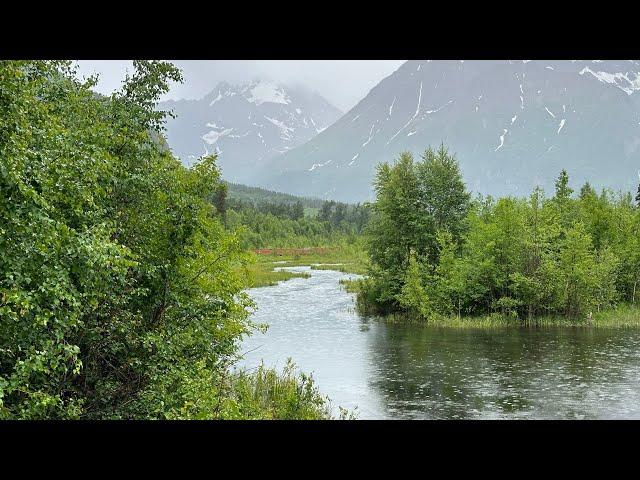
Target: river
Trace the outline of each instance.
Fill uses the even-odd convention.
[[[266,333],[255,333],[243,342],[242,351],[247,352],[239,367],[254,368],[263,360],[266,365],[281,369],[289,356],[302,371],[312,374],[320,391],[330,399],[335,414],[339,405],[355,411],[359,419],[599,419],[640,418],[640,331],[631,329],[557,328],[448,329],[411,325],[391,324],[375,318],[362,318],[354,310],[354,295],[346,292],[338,281],[356,276],[328,270],[312,270],[308,267],[289,267],[294,271],[305,271],[311,274],[310,279],[295,278],[271,287],[256,288],[248,291],[258,307],[252,319],[270,325]]]

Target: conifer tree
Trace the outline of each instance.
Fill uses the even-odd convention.
[[[564,200],[569,199],[573,191],[568,185],[569,179],[567,171],[563,169],[555,183],[555,198],[559,200]]]

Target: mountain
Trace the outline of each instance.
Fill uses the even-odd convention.
[[[468,188],[473,191],[493,195],[527,195],[536,184],[551,191],[556,176],[562,168],[568,169],[572,185],[579,186],[587,179],[592,185],[635,190],[640,166],[640,61],[493,61],[426,61],[407,62],[373,88],[367,96],[335,123],[308,142],[273,159],[254,175],[251,183],[290,193],[327,197],[345,201],[372,200],[371,184],[377,162],[395,160],[400,152],[409,151],[419,156],[428,146],[438,147],[443,142],[458,159]]]
[[[257,166],[273,157],[305,142],[336,120],[342,113],[321,96],[300,87],[290,88],[268,81],[256,81],[234,86],[222,81],[203,99],[160,102],[158,109],[173,111],[176,117],[167,121],[167,138],[174,154],[189,166],[200,156],[207,153],[219,152],[219,164],[225,179],[242,183]]]

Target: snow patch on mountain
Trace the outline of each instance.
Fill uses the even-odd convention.
[[[440,111],[447,106],[453,103],[453,100],[449,100],[446,104],[442,105],[442,106],[432,110],[429,110],[425,111],[425,117],[427,114],[431,114],[436,113]],[[424,116],[423,117],[424,119]]]
[[[220,138],[230,134],[233,130],[233,128],[229,128],[223,130],[219,132],[215,130],[210,131],[206,134],[201,137],[207,144],[212,145],[216,144]]]
[[[559,127],[557,131],[557,133],[558,135],[564,126],[566,121],[565,119],[562,119],[559,125]]]
[[[371,129],[370,130],[368,139],[362,144],[362,147],[364,147],[370,142],[373,137],[373,130],[375,126],[375,123],[371,125]]]
[[[187,165],[192,165],[203,152],[203,145],[220,154],[218,161],[225,178],[232,182],[247,183],[259,165],[309,140],[338,119],[342,113],[319,95],[303,87],[289,88],[271,81],[261,80],[234,86],[222,81],[209,93],[199,100],[170,100],[159,104],[158,109],[172,111],[176,117],[167,119],[167,140],[173,153]]]
[[[219,91],[218,94],[216,98],[212,100],[209,104],[209,106],[212,106],[217,102],[222,99],[222,95]]]
[[[316,164],[314,163],[311,168],[308,169],[308,171],[312,171],[316,169],[316,168],[320,168],[330,164],[333,161],[331,160],[326,161],[328,162]]]
[[[258,105],[265,103],[289,104],[290,101],[285,91],[273,82],[261,81],[251,85],[248,91],[248,96],[246,97],[249,102]]]
[[[494,151],[497,151],[502,148],[504,144],[504,140],[505,136],[508,132],[508,130],[504,128],[502,136],[501,134],[499,138],[500,143]]]
[[[640,73],[631,73],[632,76],[636,76],[633,79],[629,78],[629,72],[623,73],[619,72],[615,73],[611,73],[603,71],[592,71],[589,67],[585,67],[578,73],[581,75],[588,73],[602,82],[614,85],[622,90],[629,95],[633,94],[633,92],[640,89]]]
[[[285,138],[282,138],[288,140],[292,139],[290,131],[291,132],[295,131],[295,128],[287,126],[285,123],[279,120],[266,116],[263,117],[279,128],[283,137]]]
[[[387,145],[395,138],[396,138],[398,134],[408,126],[417,116],[420,110],[422,94],[423,82],[421,82],[420,85],[418,95],[418,99],[416,111],[414,114],[405,125],[392,136],[387,143]]]

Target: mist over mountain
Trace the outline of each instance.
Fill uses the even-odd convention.
[[[321,96],[302,87],[291,88],[268,81],[256,81],[241,85],[231,85],[225,82],[219,83],[209,94],[198,100],[167,101],[159,104],[158,109],[174,111],[176,119],[167,119],[167,138],[172,150],[187,166],[204,154],[218,152],[220,165],[225,179],[235,182],[245,182],[259,166],[275,156],[285,152],[305,142],[327,127],[343,113]]]
[[[429,61],[407,62],[373,88],[364,99],[332,125],[307,142],[266,162],[247,181],[253,184],[290,193],[324,197],[347,201],[361,201],[373,198],[371,185],[377,163],[394,160],[404,150],[418,156],[428,146],[438,147],[442,142],[457,156],[468,188],[472,191],[495,195],[527,195],[537,184],[550,191],[559,171],[566,167],[575,188],[587,180],[595,186],[635,191],[640,165],[640,61],[543,61]]]

